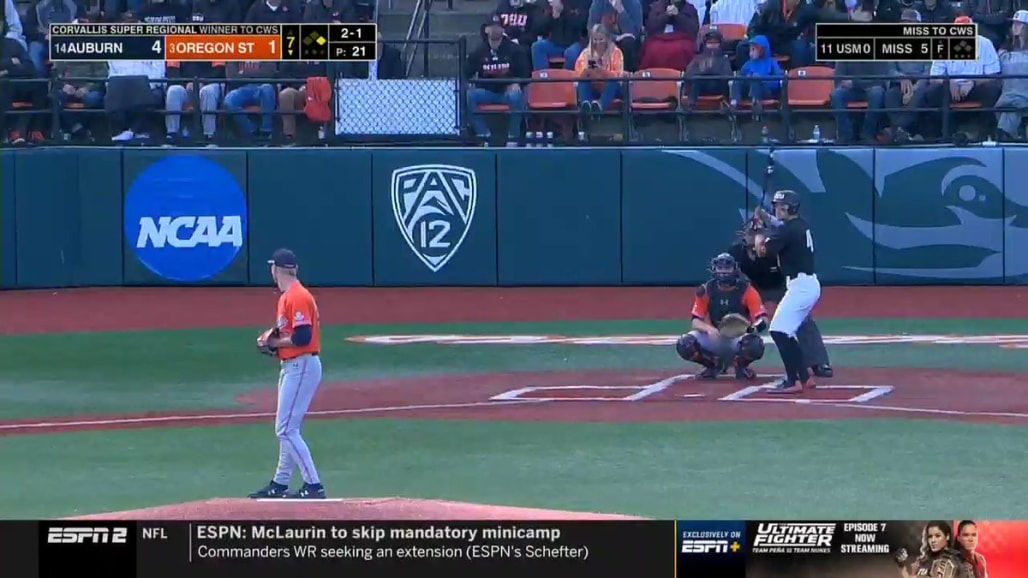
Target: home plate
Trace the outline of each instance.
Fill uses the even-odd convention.
[[[724,401],[786,402],[808,404],[815,404],[819,402],[832,403],[865,403],[891,393],[895,387],[891,385],[832,385],[819,385],[816,389],[798,394],[774,394],[769,391],[773,386],[767,385],[757,385],[748,387],[724,397],[719,400]]]

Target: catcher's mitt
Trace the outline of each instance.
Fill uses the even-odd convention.
[[[744,335],[750,327],[749,321],[743,316],[737,313],[729,313],[722,318],[719,325],[718,330],[722,336],[729,339],[733,339]]]
[[[274,338],[278,338],[280,334],[279,329],[276,327],[267,330],[258,336],[257,341],[257,346],[258,352],[264,355],[273,356],[277,356],[277,349],[268,345],[268,340]]]

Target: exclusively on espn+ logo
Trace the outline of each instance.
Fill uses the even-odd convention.
[[[50,527],[47,534],[47,543],[52,544],[128,544],[128,528],[124,527],[109,528],[105,527]]]
[[[786,554],[793,553],[800,554],[831,553],[833,540],[836,527],[836,523],[774,523],[760,522],[758,526],[751,545],[750,552],[757,554]]]
[[[733,554],[739,552],[742,548],[740,541],[742,537],[742,531],[710,530],[683,530],[681,534],[681,554]]]

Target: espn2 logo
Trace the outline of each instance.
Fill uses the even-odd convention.
[[[710,553],[728,553],[730,548],[728,540],[696,539],[683,539],[681,553],[705,554]]]
[[[53,527],[48,529],[47,544],[82,544],[86,543],[99,544],[127,544],[128,529],[123,527],[110,528],[100,527]]]

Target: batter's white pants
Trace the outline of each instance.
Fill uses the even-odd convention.
[[[821,286],[816,275],[800,274],[794,278],[787,279],[786,286],[786,292],[777,306],[769,328],[770,332],[779,332],[795,338],[798,329],[810,314],[812,310],[819,300],[821,293]]]

